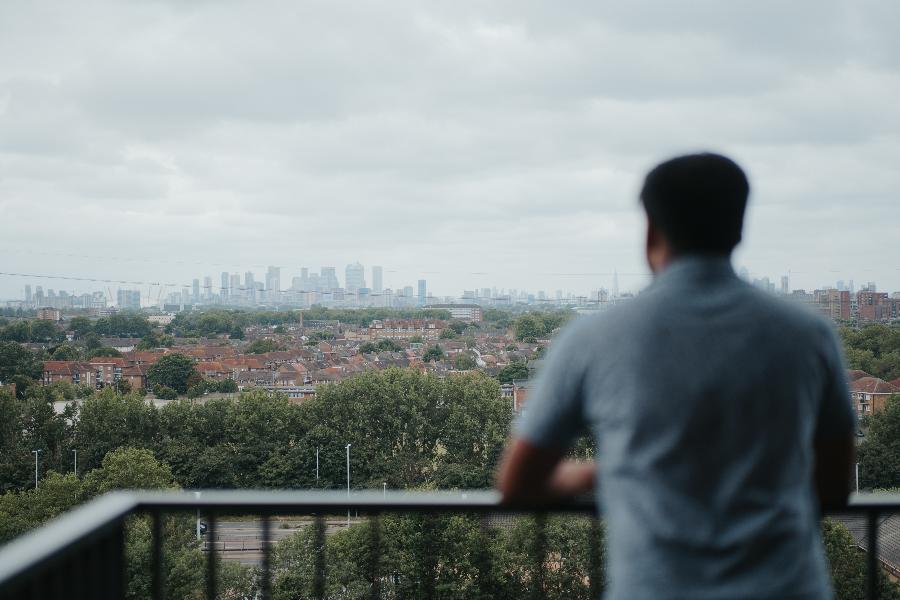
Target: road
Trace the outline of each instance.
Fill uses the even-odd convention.
[[[217,522],[215,549],[223,560],[235,561],[245,565],[260,565],[262,561],[262,520],[224,520]],[[272,542],[276,543],[299,532],[313,524],[313,520],[287,519],[273,518],[271,522],[271,534]],[[327,519],[326,524],[326,536],[347,527],[346,520],[336,519]],[[203,535],[203,549],[207,551],[209,542],[207,535]]]

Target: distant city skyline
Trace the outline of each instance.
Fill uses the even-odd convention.
[[[302,9],[223,2],[113,3],[2,3],[0,10],[0,246],[4,272],[193,284],[193,278],[253,270],[262,282],[269,263],[280,267],[283,287],[302,265],[334,265],[343,279],[346,264],[383,265],[384,286],[412,285],[424,277],[435,295],[493,286],[579,293],[610,286],[616,269],[621,291],[638,291],[649,279],[643,257],[644,221],[637,198],[642,179],[651,167],[676,154],[708,149],[732,156],[748,173],[752,188],[744,239],[734,263],[775,281],[790,271],[793,286],[809,289],[840,279],[873,280],[886,289],[899,289],[897,191],[900,187],[900,54],[897,3],[812,2],[770,3],[319,3]],[[0,298],[18,298],[26,281],[0,275]]]
[[[592,280],[598,284],[586,290],[561,287],[548,289],[531,286],[502,286],[490,281],[490,272],[476,272],[478,285],[472,284],[457,290],[440,289],[440,279],[418,278],[403,282],[398,271],[355,261],[342,267],[329,265],[318,267],[255,266],[243,271],[223,271],[218,274],[198,274],[183,283],[153,278],[144,280],[124,279],[106,281],[72,276],[53,278],[30,277],[26,274],[1,276],[26,282],[12,295],[0,298],[4,303],[20,301],[39,287],[46,291],[51,289],[75,296],[104,292],[111,305],[125,305],[130,307],[155,305],[176,294],[191,304],[210,304],[214,295],[220,302],[238,304],[233,297],[238,290],[243,303],[264,305],[283,302],[285,297],[271,292],[328,292],[338,290],[349,296],[360,294],[373,299],[381,296],[383,291],[390,290],[392,295],[402,295],[408,289],[416,305],[425,305],[425,299],[460,300],[515,294],[518,298],[532,296],[540,301],[549,301],[571,298],[593,298],[600,290],[613,297],[638,293],[651,279],[648,273],[634,273],[620,272],[616,269],[607,273],[559,273],[560,277]],[[798,283],[799,274],[789,272],[778,275],[758,274],[743,266],[737,266],[736,273],[762,288],[783,294],[798,290],[833,289],[855,291],[873,288],[890,293],[900,290],[879,285],[875,279],[837,279],[810,286]],[[633,285],[620,285],[620,278],[632,279]],[[381,289],[372,289],[376,280]],[[429,272],[434,277],[440,277],[441,273]],[[342,281],[337,272],[345,273]],[[384,280],[385,271],[388,275],[387,284]]]

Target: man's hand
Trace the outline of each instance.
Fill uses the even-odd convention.
[[[855,433],[842,438],[817,439],[814,444],[815,458],[814,484],[822,511],[833,510],[839,510],[846,507],[848,496],[851,490],[851,478],[852,468],[855,462]]]
[[[593,462],[562,461],[566,449],[544,448],[533,445],[521,438],[514,438],[510,443],[499,470],[497,480],[497,486],[502,495],[502,502],[509,505],[522,504],[546,504],[570,498],[593,490],[595,481],[595,466]]]

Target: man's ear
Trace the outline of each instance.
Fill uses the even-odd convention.
[[[653,273],[657,273],[663,269],[668,262],[670,257],[670,250],[668,242],[664,236],[648,217],[647,223],[646,252],[647,261]]]

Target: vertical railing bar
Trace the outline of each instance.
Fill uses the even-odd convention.
[[[152,513],[152,596],[154,600],[164,600],[162,543],[163,534],[162,519],[162,515],[160,509],[155,509]]]
[[[272,590],[271,557],[271,516],[267,513],[262,515],[262,590],[262,600],[271,600]]]
[[[112,551],[116,567],[113,573],[113,593],[112,598],[124,598],[126,593],[127,581],[125,532],[126,523],[124,516],[117,524],[112,537]]]
[[[370,534],[370,545],[369,568],[371,580],[370,598],[377,600],[381,597],[381,590],[380,579],[381,571],[380,567],[382,550],[381,539],[381,522],[379,513],[375,513],[370,516],[369,522]]]
[[[206,585],[207,583],[206,596],[207,600],[215,600],[217,584],[217,556],[215,547],[217,528],[217,517],[215,512],[210,511],[207,517],[208,524],[207,535],[207,570]]]
[[[325,594],[325,579],[326,575],[325,552],[325,536],[326,524],[320,511],[315,517],[314,559],[313,596],[316,600],[324,600]]]
[[[533,588],[531,598],[540,599],[544,598],[545,576],[545,563],[547,555],[546,540],[546,522],[547,514],[542,512],[535,515],[535,535],[533,553],[534,567]]]
[[[878,596],[878,570],[879,566],[878,559],[878,514],[877,510],[873,509],[867,512],[867,535],[868,539],[867,550],[866,594],[867,600],[877,600]]]
[[[593,515],[589,517],[590,519],[590,525],[588,530],[589,540],[589,592],[591,598],[599,598],[603,585],[601,578],[602,574],[601,548],[599,548],[597,543],[600,531],[600,526],[599,517]]]

